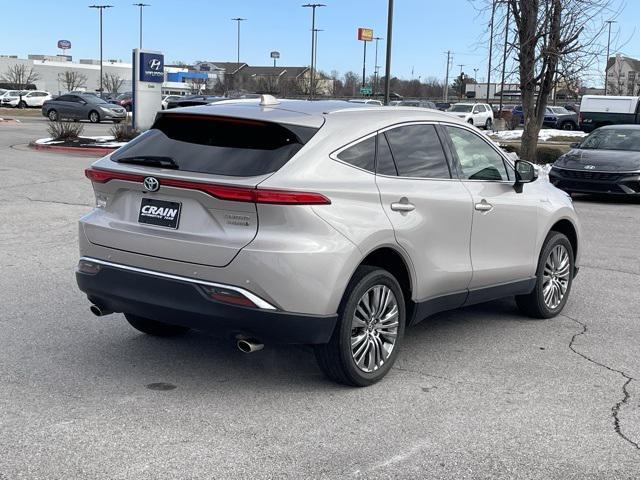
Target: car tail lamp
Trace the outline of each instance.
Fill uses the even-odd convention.
[[[223,185],[164,178],[158,178],[161,186],[181,188],[200,191],[222,200],[263,204],[292,205],[326,205],[331,203],[330,199],[319,193],[272,189],[263,189],[252,187],[244,187]],[[87,178],[97,183],[106,183],[112,180],[120,180],[140,183],[144,181],[145,176],[141,175],[101,170],[90,168],[84,171]]]
[[[255,303],[238,291],[227,289],[221,287],[204,286],[202,287],[208,298],[223,303],[239,306],[258,308],[258,307]]]

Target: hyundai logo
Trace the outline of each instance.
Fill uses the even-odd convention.
[[[146,177],[143,182],[143,185],[145,189],[151,192],[154,192],[158,190],[160,186],[160,182],[155,178],[153,177]]]
[[[162,64],[160,60],[158,59],[153,59],[148,61],[148,68],[151,70],[158,71],[162,68]]]
[[[593,165],[587,165],[583,168],[590,170],[594,170],[596,167]]]

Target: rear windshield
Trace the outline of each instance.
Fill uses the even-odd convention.
[[[220,175],[244,177],[256,176],[275,172],[294,156],[311,137],[317,132],[316,128],[287,125],[246,119],[215,116],[180,114],[165,114],[159,116],[150,130],[130,142],[112,155],[110,160],[121,163],[148,164],[144,159],[149,159],[148,166],[166,166],[167,162],[171,167],[178,170]],[[168,159],[163,165],[154,162],[154,158]]]

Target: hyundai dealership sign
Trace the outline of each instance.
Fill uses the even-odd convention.
[[[164,57],[162,54],[145,52],[140,52],[140,59],[139,63],[140,67],[140,73],[139,80],[145,82],[163,83],[164,79]]]

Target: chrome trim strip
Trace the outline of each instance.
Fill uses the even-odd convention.
[[[252,293],[242,288],[234,286],[201,280],[170,274],[114,263],[97,259],[90,257],[81,257],[80,261],[86,261],[124,270],[180,281],[190,283],[213,287],[217,287],[235,291],[249,299],[257,306],[262,309],[273,310],[277,310],[274,306]]]

